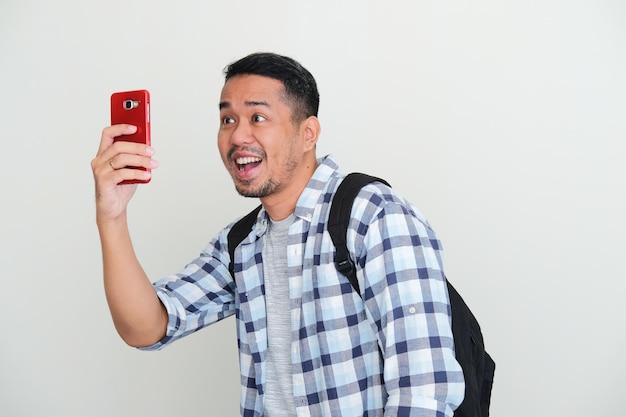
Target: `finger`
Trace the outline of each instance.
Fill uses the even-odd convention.
[[[145,170],[133,167],[134,168],[124,168],[118,169],[112,172],[111,176],[115,184],[118,184],[124,181],[130,181],[134,180],[141,181],[145,181],[150,179],[152,175],[150,170]]]
[[[91,166],[96,183],[110,184],[113,185],[121,182],[117,175],[111,175],[122,169],[129,167],[138,167],[148,169],[152,169],[158,167],[159,163],[151,158],[155,151],[152,148],[142,144],[118,141],[104,150],[91,161]]]
[[[143,169],[150,170],[157,168],[160,163],[150,157],[130,154],[117,154],[107,160],[105,156],[106,151],[101,155],[92,161],[92,170],[97,183],[112,183],[117,184],[121,182],[120,175],[129,175],[129,173],[118,173],[118,171],[127,170],[135,171]],[[138,173],[130,173],[131,177],[122,179],[139,179],[132,176]]]
[[[108,160],[109,167],[113,170],[117,170],[129,167],[152,169],[157,168],[159,164],[158,161],[146,156],[137,155],[124,153],[125,154],[119,154],[112,158]]]
[[[144,158],[150,159],[154,153],[154,149],[151,147],[144,144],[124,141],[117,141],[107,147],[103,147],[102,151],[98,153],[92,161],[92,167],[94,170],[99,167],[107,167],[111,168],[111,161],[115,161],[112,168],[121,168],[129,164],[126,155],[133,156],[138,156]],[[118,163],[120,157],[125,157]]]
[[[115,125],[104,128],[102,132],[100,144],[98,151],[98,155],[106,149],[110,147],[114,142],[115,138],[123,135],[127,135],[135,133],[138,127],[132,125],[126,124],[121,124],[119,125]]]
[[[134,180],[145,182],[151,178],[151,170],[158,167],[158,162],[149,158],[134,156],[125,156],[119,161],[115,159],[105,161],[104,164],[101,159],[99,164],[93,167],[94,176],[95,178],[97,195],[104,195],[112,192],[122,181]],[[125,165],[129,163],[134,165]],[[117,166],[121,163],[124,165]]]

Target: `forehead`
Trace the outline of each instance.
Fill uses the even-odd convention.
[[[273,78],[257,75],[249,75],[237,75],[229,79],[223,86],[220,99],[220,104],[225,103],[234,104],[238,102],[255,100],[254,101],[264,100],[262,101],[277,101],[282,99],[285,91],[282,82]]]

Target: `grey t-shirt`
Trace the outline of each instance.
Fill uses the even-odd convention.
[[[266,359],[266,387],[264,397],[265,408],[264,417],[295,417],[296,413],[293,396],[292,379],[290,301],[287,268],[287,241],[288,229],[295,219],[293,213],[290,217],[278,222],[270,221],[266,234],[262,253],[263,261],[267,317],[268,349]]]

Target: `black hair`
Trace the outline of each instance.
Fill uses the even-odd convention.
[[[319,105],[319,95],[315,79],[310,72],[294,59],[273,53],[260,52],[251,54],[232,63],[224,69],[225,81],[237,75],[259,75],[278,80],[283,84],[288,104],[292,107],[292,115],[294,122],[299,122],[310,116],[317,116]]]

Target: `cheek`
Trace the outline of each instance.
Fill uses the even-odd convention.
[[[217,143],[218,149],[222,159],[225,164],[227,161],[227,154],[229,150],[230,147],[228,139],[226,135],[220,134],[218,132],[218,138]]]

